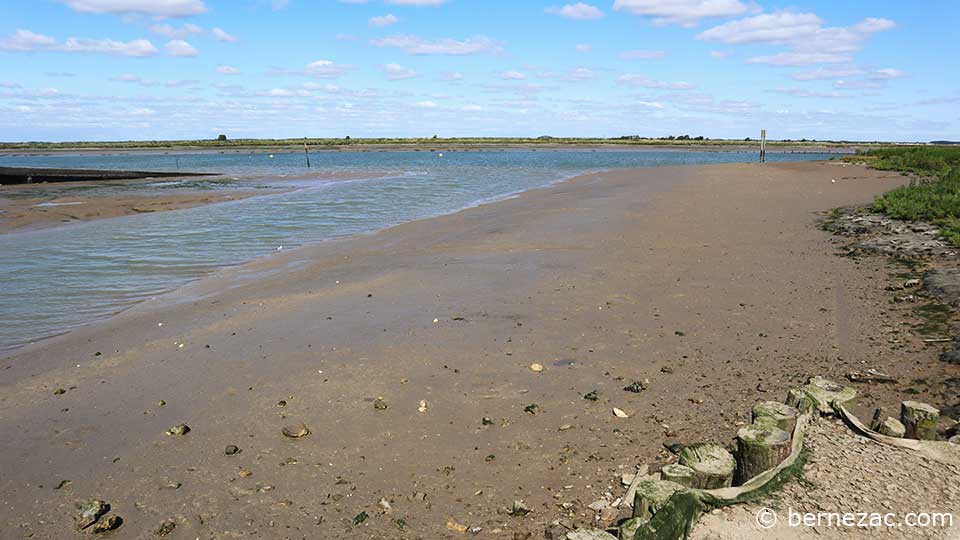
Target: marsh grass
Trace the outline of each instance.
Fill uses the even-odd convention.
[[[960,244],[960,147],[906,147],[870,150],[856,157],[875,169],[898,171],[915,175],[908,185],[897,188],[882,195],[874,201],[872,208],[895,219],[931,222],[941,227],[944,238],[956,244]]]

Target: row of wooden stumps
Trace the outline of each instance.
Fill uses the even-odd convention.
[[[713,443],[699,443],[686,446],[679,452],[677,463],[664,466],[658,476],[650,475],[634,482],[633,509],[632,517],[619,523],[616,537],[604,531],[594,530],[580,530],[569,533],[567,538],[573,540],[675,540],[686,538],[701,514],[708,509],[744,502],[760,496],[773,486],[783,482],[802,470],[803,439],[807,423],[815,413],[833,414],[833,403],[849,406],[856,399],[856,390],[840,385],[819,377],[812,377],[804,387],[790,390],[784,403],[776,402],[761,402],[752,407],[752,423],[738,430],[735,451]]]

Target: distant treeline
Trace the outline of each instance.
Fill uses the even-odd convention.
[[[757,142],[751,138],[739,139],[709,139],[702,136],[685,135],[658,137],[642,137],[638,135],[628,135],[611,138],[578,138],[543,136],[532,138],[506,138],[488,137],[440,138],[436,136],[428,138],[353,138],[349,136],[341,138],[257,139],[228,139],[225,134],[213,139],[183,140],[97,141],[42,142],[38,141],[0,143],[0,149],[5,150],[120,149],[182,148],[187,147],[214,148],[251,147],[273,148],[301,146],[326,147],[374,146],[423,147],[453,145],[467,146],[554,145],[584,146],[595,145],[674,145],[679,144],[702,145],[737,145],[752,144]],[[846,145],[874,145],[885,144],[879,141],[823,141],[803,139],[797,140],[768,140],[772,146],[783,145],[839,146]]]

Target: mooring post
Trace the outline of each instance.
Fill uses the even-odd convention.
[[[762,128],[761,133],[760,156],[760,162],[763,163],[765,162],[765,158],[766,136],[766,130]]]
[[[304,148],[306,159],[306,165],[308,169],[311,168],[310,160],[309,155],[307,143],[305,138],[303,145],[304,143]]]

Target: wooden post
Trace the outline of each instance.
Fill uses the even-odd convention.
[[[737,453],[736,484],[741,485],[758,475],[777,466],[791,454],[791,437],[789,433],[777,428],[766,426],[751,425],[740,429],[737,434],[738,448]]]
[[[905,428],[905,438],[924,440],[936,440],[940,411],[932,406],[921,402],[913,401],[906,401],[901,403],[901,416],[900,420]]]
[[[821,414],[828,415],[833,415],[833,403],[836,402],[849,408],[856,399],[857,393],[855,389],[838,384],[818,376],[809,379],[808,383],[803,388],[804,393],[815,402],[817,408]]]
[[[712,489],[730,487],[732,483],[736,462],[732,455],[723,447],[717,444],[707,443],[700,443],[686,446],[681,451],[679,457],[679,463],[688,467],[694,471],[694,477],[692,487],[699,489]]]
[[[308,169],[311,168],[310,159],[306,140],[304,140],[304,147],[306,159],[306,165]]]
[[[686,487],[692,487],[695,480],[695,476],[696,474],[694,470],[686,466],[678,464],[665,465],[661,470],[661,480],[670,481]]]
[[[674,493],[685,488],[681,485],[671,482],[660,480],[651,479],[641,481],[638,485],[634,498],[633,512],[632,517],[648,520],[667,502]]]
[[[772,426],[792,434],[795,428],[799,411],[795,408],[787,404],[771,401],[756,404],[752,410],[752,421],[756,424],[762,424],[767,421]]]
[[[762,128],[761,133],[760,156],[760,162],[763,163],[765,162],[766,140],[766,130]]]

